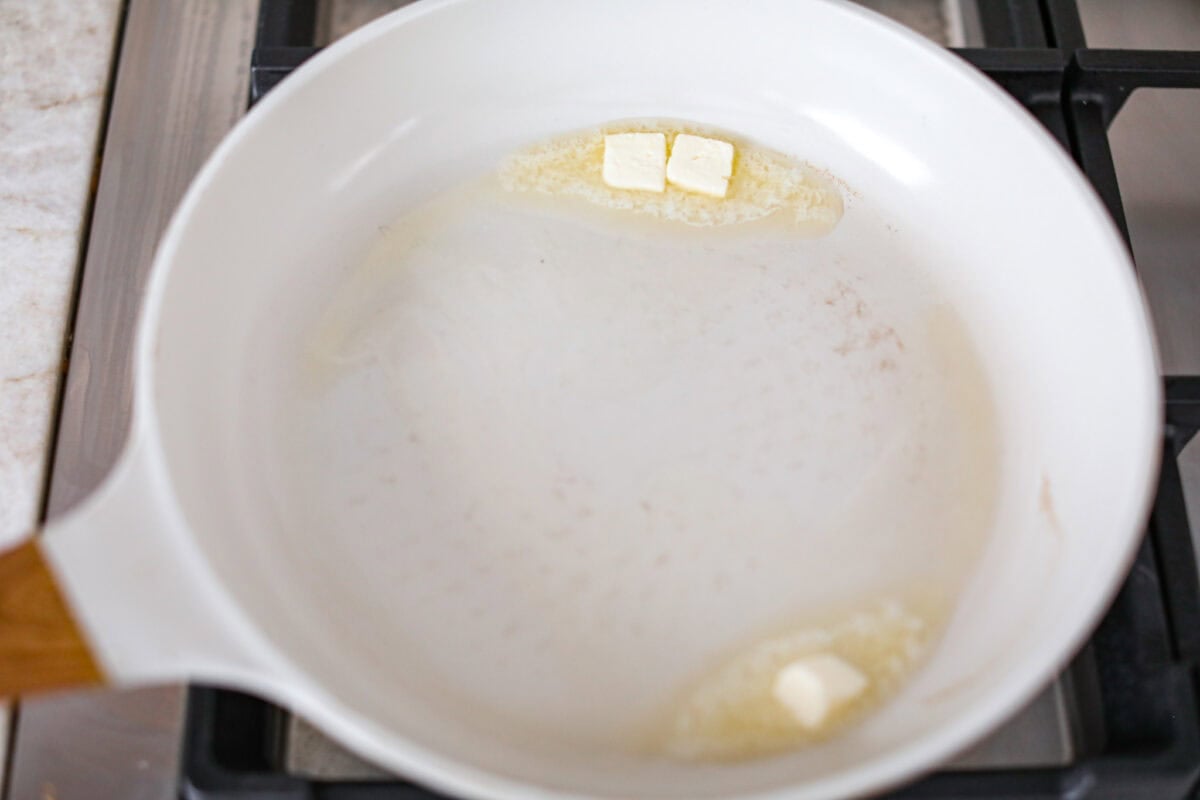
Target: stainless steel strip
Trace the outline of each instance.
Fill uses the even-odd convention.
[[[1016,769],[1065,766],[1075,760],[1075,749],[1066,698],[1067,689],[1061,679],[1056,679],[1024,708],[988,737],[957,756],[948,766],[955,770],[993,769]]]
[[[48,513],[53,517],[74,505],[98,484],[114,462],[128,431],[131,400],[131,343],[140,300],[159,235],[195,171],[245,109],[249,64],[258,0],[130,0],[103,154],[94,216],[84,266],[50,487]],[[21,703],[16,723],[7,797],[11,800],[34,798],[87,798],[91,800],[164,800],[175,797],[183,696],[180,686],[134,692],[101,692],[38,698]]]

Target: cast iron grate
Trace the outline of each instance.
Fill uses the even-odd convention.
[[[1197,664],[1200,660],[1200,587],[1179,468],[1178,455],[1200,428],[1200,376],[1167,377],[1162,470],[1152,516],[1133,569],[1101,624],[1067,670],[1080,707],[1079,755],[1069,766],[939,772],[892,794],[898,800],[1067,800],[1181,800],[1200,797],[1200,709]],[[1097,189],[1127,240],[1128,232],[1106,131],[1130,94],[1137,88],[1200,88],[1200,52],[1087,49],[1075,0],[982,0],[978,9],[987,47],[956,51],[1022,102],[1073,156]],[[439,795],[404,781],[320,781],[289,775],[283,765],[287,712],[264,701],[231,691],[196,686],[190,690],[180,792],[188,800],[432,800]],[[315,52],[317,0],[262,0],[251,74],[250,103],[256,102]]]

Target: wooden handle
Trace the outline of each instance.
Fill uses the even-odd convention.
[[[40,690],[103,683],[103,676],[79,628],[75,622],[36,542],[30,541],[0,555],[0,697]]]

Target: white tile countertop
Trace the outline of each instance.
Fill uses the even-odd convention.
[[[121,6],[120,0],[0,0],[0,407],[0,547],[26,536],[38,521],[49,457],[56,400],[62,372],[65,338],[89,204],[104,105]]]

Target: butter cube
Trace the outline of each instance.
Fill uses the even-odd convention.
[[[605,183],[614,188],[661,192],[665,191],[666,139],[664,133],[640,133],[606,134],[602,175]]]
[[[667,179],[673,184],[688,190],[720,198],[725,197],[732,172],[734,148],[730,142],[687,134],[679,134],[675,138],[666,170]]]
[[[773,695],[802,726],[811,730],[820,727],[835,709],[860,695],[868,685],[866,677],[852,665],[832,654],[817,654],[794,660],[778,672],[773,687]]]

